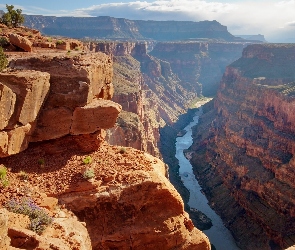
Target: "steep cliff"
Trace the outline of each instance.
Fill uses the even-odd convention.
[[[92,43],[87,46],[91,51],[100,51],[105,53],[114,59],[114,76],[113,80],[115,91],[113,101],[120,103],[124,111],[120,114],[116,126],[109,131],[107,139],[111,144],[126,146],[130,146],[147,151],[153,155],[159,156],[159,128],[175,122],[178,118],[180,114],[184,113],[191,101],[197,97],[198,89],[198,85],[195,87],[191,85],[187,86],[180,81],[172,71],[169,63],[160,60],[147,54],[147,43],[116,42],[106,42],[102,43]]]
[[[49,35],[59,35],[77,38],[81,38],[86,37],[90,38],[117,39],[129,39],[144,40],[148,39],[159,40],[179,40],[197,38],[210,38],[219,39],[227,41],[234,41],[236,38],[227,31],[227,27],[222,25],[216,21],[203,21],[199,22],[185,21],[153,21],[131,20],[120,18],[115,18],[107,16],[95,17],[61,17],[34,15],[25,15],[25,26],[39,30],[43,33]]]
[[[163,42],[157,43],[151,52],[152,55],[162,60],[169,62],[174,73],[178,76],[181,81],[185,83],[184,87],[188,88],[187,85],[200,85],[198,92],[203,94],[205,96],[214,96],[218,88],[219,82],[227,65],[238,59],[241,55],[242,51],[246,44],[242,42],[238,43],[214,42]]]
[[[194,134],[193,155],[192,161],[196,175],[202,184],[211,204],[222,216],[226,225],[230,228],[242,249],[265,249],[286,248],[295,244],[295,220],[294,205],[295,201],[294,162],[294,116],[295,46],[286,44],[272,44],[268,45],[251,45],[244,49],[242,57],[229,66],[223,76],[213,109],[202,116]]]
[[[30,54],[23,58],[18,58],[17,54],[10,54],[10,69],[6,72],[0,73],[1,98],[0,109],[4,117],[1,122],[1,141],[0,154],[2,158],[22,151],[27,148],[29,142],[48,140],[62,137],[68,134],[76,135],[93,133],[102,129],[111,128],[115,123],[117,116],[121,109],[120,105],[109,100],[113,96],[112,73],[112,65],[109,57],[101,53],[89,55],[82,55],[78,54],[64,57],[64,54],[57,53],[53,55],[49,54]]]
[[[29,53],[9,53],[10,69],[0,73],[1,156],[0,161],[0,247],[5,250],[20,249],[121,249],[210,249],[208,238],[194,226],[185,210],[180,196],[166,178],[166,165],[158,159],[134,148],[110,146],[104,140],[107,129],[113,126],[121,109],[120,105],[110,100],[113,95],[112,75],[113,71],[111,57],[101,53],[82,53],[78,51],[70,53],[58,52],[46,49]],[[6,211],[8,204],[28,198],[31,202],[20,213],[28,214],[26,209],[38,210],[43,207],[54,220],[44,232],[32,232],[39,224],[35,225],[32,218]]]

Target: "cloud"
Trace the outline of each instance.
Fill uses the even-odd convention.
[[[140,1],[125,3],[115,3],[96,5],[92,6],[88,8],[84,8],[76,10],[78,13],[91,16],[98,16],[107,15],[115,17],[119,17],[132,19],[151,20],[189,20],[194,21],[203,20],[207,16],[213,16],[217,13],[226,13],[234,8],[234,4],[226,4],[215,2],[210,3],[205,1],[199,0],[170,0],[172,1],[164,0],[150,2]]]
[[[157,0],[152,2],[140,1],[125,3],[114,3],[95,5],[88,8],[84,8],[76,10],[76,14],[87,16],[110,16],[135,20],[184,20],[188,21],[217,20],[222,24],[227,26],[229,31],[234,34],[241,35],[262,34],[266,36],[266,39],[272,39],[278,41],[277,36],[280,36],[282,42],[289,31],[288,27],[294,26],[294,18],[295,0],[281,1],[278,2],[274,0],[269,1],[263,0],[236,1],[235,3],[208,2],[203,0]]]
[[[289,22],[285,25],[288,26],[295,26],[295,21],[291,22]]]

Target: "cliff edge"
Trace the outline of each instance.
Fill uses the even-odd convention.
[[[10,68],[0,74],[0,103],[1,125],[0,164],[1,168],[0,195],[0,249],[157,249],[210,249],[210,244],[207,237],[195,227],[184,210],[184,206],[180,196],[166,178],[166,166],[160,160],[133,148],[111,146],[105,142],[106,130],[114,125],[121,109],[120,105],[110,100],[113,95],[112,78],[113,74],[112,59],[103,53],[65,52],[37,48],[28,53],[18,52],[9,52],[8,56]],[[32,219],[6,211],[8,204],[28,199],[30,206],[44,208],[54,221],[42,233],[32,232]]]
[[[239,245],[243,249],[263,249],[286,248],[295,244],[294,182],[294,145],[295,139],[294,120],[295,52],[295,46],[290,44],[269,44],[267,45],[251,45],[244,49],[242,57],[227,67],[222,79],[219,90],[214,102],[214,108],[203,115],[194,133],[193,156],[192,161],[196,176],[200,181],[211,204],[223,218],[225,223],[231,230]]]

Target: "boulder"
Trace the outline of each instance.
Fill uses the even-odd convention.
[[[0,130],[4,129],[7,126],[10,119],[14,111],[16,99],[16,94],[8,87],[1,83],[0,84]]]
[[[27,52],[32,52],[32,42],[26,38],[16,34],[12,33],[10,34],[9,35],[9,39],[11,44],[20,48]]]
[[[31,124],[26,124],[28,125],[18,127],[14,129],[0,132],[0,157],[3,157],[19,153],[27,148],[30,140],[31,128]]]
[[[73,114],[73,122],[71,128],[71,134],[75,135],[82,134],[87,134],[92,133],[100,129],[107,129],[112,128],[115,124],[118,115],[122,109],[120,105],[111,101],[99,99],[100,100],[95,100],[89,104],[83,107],[77,107]]]
[[[0,125],[2,123],[1,129],[5,123],[8,128],[14,128],[16,124],[26,125],[27,123],[34,122],[44,102],[49,90],[50,85],[49,81],[50,75],[44,72],[30,71],[18,71],[16,72],[5,72],[0,73],[0,82],[3,82],[0,86],[0,112],[1,116],[5,116],[4,121],[0,121]],[[9,116],[9,124],[6,124]],[[1,92],[1,85],[2,87],[2,95]],[[10,100],[7,98],[11,98]]]
[[[7,237],[8,225],[8,217],[7,210],[5,209],[0,209],[0,249],[7,249],[10,244],[10,240],[8,236]]]

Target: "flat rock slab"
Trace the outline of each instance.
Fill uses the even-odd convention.
[[[108,129],[114,126],[119,113],[122,109],[120,105],[116,103],[109,100],[98,99],[83,107],[77,107],[73,114],[73,121],[71,129],[71,134],[75,135],[82,134],[87,134],[92,133],[100,129]]]

